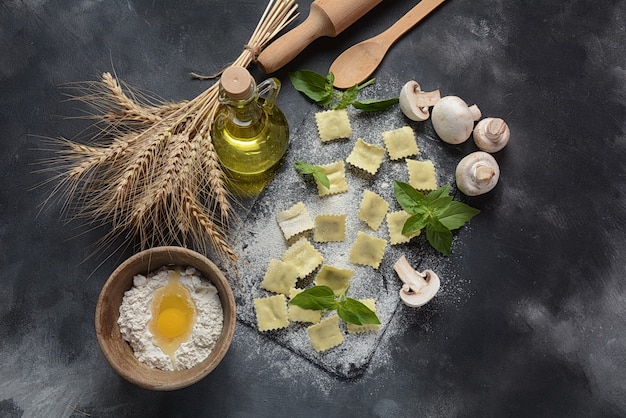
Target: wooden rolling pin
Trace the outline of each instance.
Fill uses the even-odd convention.
[[[257,58],[258,66],[266,73],[271,73],[279,69],[288,63],[307,47],[310,43],[320,37],[335,37],[380,3],[383,0],[316,0],[311,4],[309,15],[305,21],[273,42],[263,50]]]

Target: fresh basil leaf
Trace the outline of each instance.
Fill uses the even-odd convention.
[[[314,178],[325,187],[330,190],[330,181],[328,177],[325,172],[323,172],[320,168],[313,173]]]
[[[341,302],[340,302],[337,308],[337,313],[340,318],[346,322],[358,325],[371,324],[380,324],[380,321],[374,312],[360,301],[350,298],[346,298]]]
[[[316,170],[316,166],[312,164],[303,161],[299,161],[294,163],[295,168],[302,174],[313,174]]]
[[[391,98],[389,99],[366,99],[358,101],[356,100],[352,102],[353,106],[358,109],[368,111],[380,111],[385,110],[398,103],[400,98]]]
[[[292,84],[296,90],[300,92],[318,104],[323,105],[329,104],[333,100],[332,83],[330,90],[328,87],[328,79],[320,74],[310,70],[300,70],[288,74]]]
[[[427,203],[425,196],[410,185],[410,184],[394,180],[394,193],[399,204],[404,210],[410,213],[415,213],[424,207]]]
[[[300,307],[304,309],[317,310],[321,310],[328,309],[332,310],[337,308],[337,304],[333,290],[327,286],[314,286],[314,287],[306,289],[295,296],[289,301],[289,303]]]
[[[456,201],[452,201],[444,208],[435,212],[438,219],[444,226],[450,230],[454,230],[461,227],[472,218],[480,213],[481,211],[464,203]]]
[[[409,217],[405,222],[403,226],[402,233],[404,235],[410,235],[423,229],[428,223],[428,215],[424,213],[417,213],[419,214],[414,214]]]
[[[442,197],[450,195],[449,194],[450,188],[451,188],[449,184],[447,184],[442,186],[435,190],[431,191],[427,194],[425,195],[426,199],[429,203],[433,202]]]
[[[445,255],[450,255],[453,236],[451,231],[447,228],[440,222],[436,220],[432,220],[426,227],[426,236],[428,241],[434,249]]]

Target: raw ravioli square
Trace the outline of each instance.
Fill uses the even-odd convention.
[[[330,188],[327,188],[316,179],[316,182],[318,190],[318,195],[321,197],[341,193],[348,191],[348,186],[345,174],[345,165],[343,161],[338,161],[336,162],[320,166],[322,170],[328,177],[330,184]]]
[[[255,298],[254,303],[259,331],[268,331],[287,327],[289,324],[287,309],[287,303],[285,295],[281,294],[263,298]]]
[[[346,232],[346,217],[345,213],[340,215],[318,215],[315,219],[315,226],[313,240],[316,242],[341,242],[345,240]]]
[[[418,190],[425,191],[431,191],[437,189],[437,185],[435,173],[435,168],[433,162],[429,160],[421,161],[406,159],[406,161],[409,173],[409,184]]]
[[[356,142],[351,153],[345,160],[352,165],[368,172],[373,175],[377,172],[383,160],[385,153],[385,149],[366,142],[363,139],[359,138]]]
[[[361,333],[371,331],[379,331],[381,324],[368,324],[358,325],[350,323],[347,323],[347,331],[350,333]],[[372,310],[376,314],[375,299],[364,299],[362,300],[358,300]]]
[[[298,272],[298,277],[302,279],[306,277],[311,273],[322,263],[323,259],[322,255],[320,254],[306,238],[303,237],[299,239],[284,252],[283,257],[284,262],[294,265]]]
[[[384,219],[390,205],[379,195],[365,188],[357,217],[366,223],[374,231],[378,230]]]
[[[334,315],[322,321],[318,324],[313,325],[307,328],[309,338],[314,349],[318,352],[322,352],[339,345],[343,342],[344,338],[339,327],[338,316]]]
[[[291,288],[295,287],[298,277],[298,269],[293,265],[273,258],[270,262],[261,285],[262,288],[271,292],[285,294],[283,295],[288,295]]]
[[[349,118],[346,109],[339,109],[335,110],[329,110],[315,113],[319,136],[322,142],[327,142],[337,139],[350,138],[352,135],[352,131]]]
[[[302,232],[312,229],[314,226],[313,221],[304,203],[300,202],[286,210],[279,212],[276,216],[278,223],[286,239],[288,240],[292,237]]]
[[[407,126],[401,128],[383,132],[382,136],[391,160],[396,160],[407,157],[417,155],[419,151],[415,135],[411,127]]]
[[[390,244],[393,245],[409,242],[411,238],[420,235],[421,231],[417,231],[409,235],[402,234],[402,230],[405,222],[411,216],[407,211],[402,210],[400,211],[392,212],[387,215],[387,221],[388,229],[390,236]]]
[[[372,236],[361,231],[358,231],[355,243],[353,245],[349,257],[350,262],[362,265],[370,266],[376,269],[378,268],[382,260],[387,243],[388,242],[384,239]]]
[[[322,286],[327,286],[331,288],[335,294],[340,294],[347,288],[350,280],[354,276],[355,271],[351,269],[344,269],[328,265],[322,265],[314,281],[315,285]]]
[[[319,310],[305,309],[295,305],[289,303],[288,308],[288,319],[293,322],[302,322],[319,323],[321,319],[321,311]],[[293,298],[304,290],[302,289],[291,288],[289,295],[290,299],[294,299]]]

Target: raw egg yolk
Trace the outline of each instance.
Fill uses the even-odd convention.
[[[168,338],[173,338],[177,337],[185,332],[187,320],[185,313],[178,309],[174,308],[169,308],[160,312],[160,313],[157,319],[157,329],[162,336]]]
[[[190,338],[196,318],[196,307],[187,288],[180,283],[179,279],[180,273],[175,270],[170,273],[169,281],[166,285],[156,290],[151,304],[152,318],[149,324],[149,329],[153,336],[153,343],[172,359],[172,364],[175,371],[176,369],[175,353],[182,343],[186,342]]]

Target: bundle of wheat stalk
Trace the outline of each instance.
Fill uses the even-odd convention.
[[[62,138],[55,140],[62,145],[53,159],[49,162],[58,173],[55,179],[60,179],[51,195],[62,195],[65,202],[64,208],[75,217],[85,218],[93,222],[105,221],[113,227],[101,241],[110,243],[120,236],[137,241],[142,249],[162,245],[177,245],[194,247],[200,251],[207,251],[209,244],[223,260],[236,261],[237,256],[228,238],[228,227],[233,211],[226,178],[214,149],[210,134],[218,102],[219,86],[217,82],[194,99],[175,103],[159,101],[135,94],[134,90],[122,84],[109,73],[104,73],[101,81],[78,84],[81,93],[72,97],[90,106],[97,121],[98,133],[87,144]],[[247,67],[264,47],[297,16],[297,6],[293,0],[271,0],[243,52],[231,65]]]

